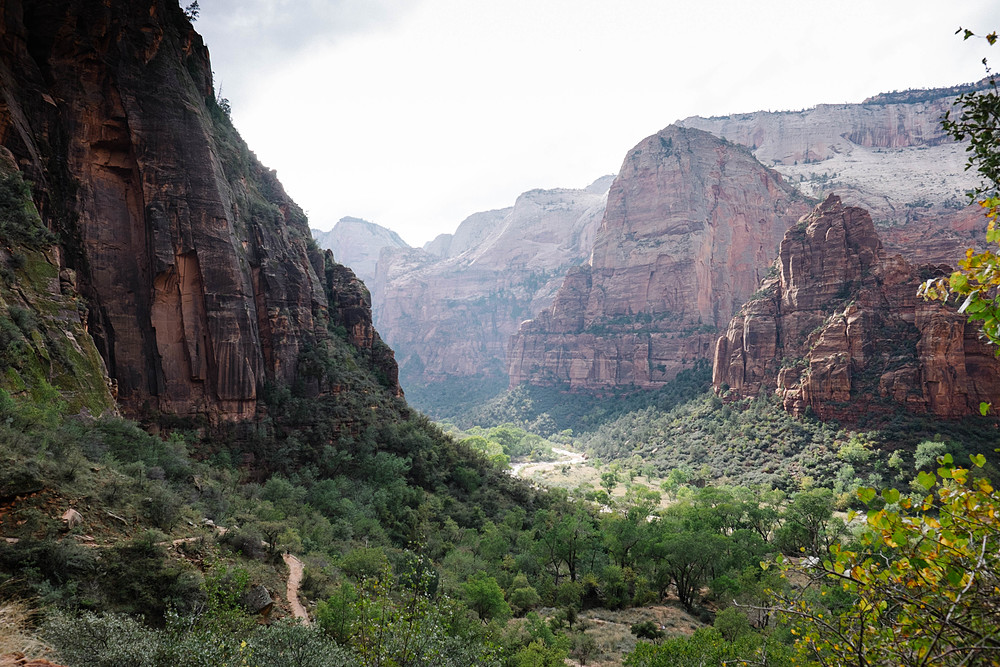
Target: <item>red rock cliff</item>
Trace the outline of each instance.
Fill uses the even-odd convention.
[[[861,208],[844,207],[839,198],[832,196],[785,235],[780,247],[776,274],[764,280],[757,294],[730,323],[726,334],[717,341],[712,378],[718,391],[744,397],[777,390],[787,410],[800,415],[808,407],[822,417],[849,419],[868,409],[885,410],[894,404],[943,417],[957,417],[975,412],[980,402],[1000,400],[1000,362],[978,338],[976,327],[951,308],[915,297],[922,275],[899,256],[887,258],[869,214]],[[935,268],[922,269],[929,275]]]
[[[273,173],[258,164],[215,101],[207,49],[174,0],[135,0],[80,3],[67,0],[10,0],[0,6],[3,30],[0,36],[0,142],[14,154],[23,173],[36,184],[35,195],[43,218],[64,239],[66,268],[77,270],[81,292],[90,306],[89,328],[118,387],[120,404],[131,416],[157,411],[188,415],[206,413],[221,420],[254,416],[258,391],[265,381],[291,382],[302,345],[325,331],[327,300],[322,279],[323,257],[311,244],[304,214],[285,194]]]
[[[521,326],[508,347],[508,369],[512,386],[526,381],[538,384],[567,384],[574,388],[603,389],[618,385],[659,386],[699,359],[711,358],[716,335],[756,287],[787,227],[809,208],[775,172],[760,165],[749,151],[699,130],[670,126],[631,149],[610,192],[604,218],[596,237],[590,265],[569,273],[551,307]]]

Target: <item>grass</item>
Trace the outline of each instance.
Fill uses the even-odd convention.
[[[18,653],[28,659],[37,659],[52,658],[53,650],[36,636],[34,625],[34,613],[28,605],[18,600],[8,600],[0,603],[0,657]]]

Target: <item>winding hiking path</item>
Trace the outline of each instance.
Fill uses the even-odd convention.
[[[282,555],[283,559],[289,570],[289,576],[287,582],[286,593],[286,597],[290,605],[294,617],[303,621],[304,623],[309,624],[309,619],[307,611],[299,600],[298,594],[303,574],[303,565],[301,561],[291,554],[286,552]]]

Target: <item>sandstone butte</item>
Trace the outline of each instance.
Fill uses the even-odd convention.
[[[605,390],[618,386],[658,387],[701,359],[710,359],[718,334],[755,289],[772,260],[786,229],[811,208],[776,172],[760,164],[747,149],[696,129],[671,126],[641,142],[628,153],[611,190],[589,263],[570,270],[550,307],[522,324],[508,344],[507,365],[511,386],[524,382],[565,386],[572,389]]]
[[[63,238],[60,268],[76,272],[79,292],[90,308],[85,322],[116,386],[122,411],[131,416],[163,412],[225,420],[254,417],[260,388],[269,380],[287,384],[295,378],[300,350],[324,335],[327,314],[349,331],[352,342],[368,350],[394,379],[395,363],[371,327],[367,290],[344,268],[327,271],[327,258],[311,244],[305,215],[286,195],[273,172],[263,167],[246,147],[215,100],[208,50],[176,3],[168,0],[80,3],[55,0],[11,0],[6,3],[0,35],[0,143],[12,153],[25,178],[36,184],[36,203],[45,222]],[[341,291],[328,296],[325,286]]]
[[[946,268],[930,266],[915,268],[900,256],[887,257],[867,210],[845,206],[833,195],[784,235],[772,275],[762,281],[758,292],[734,317],[715,347],[713,379],[716,390],[728,398],[755,396],[762,392],[777,391],[786,410],[799,415],[811,410],[822,418],[850,419],[863,411],[876,411],[898,405],[950,419],[976,412],[981,401],[997,403],[1000,398],[1000,362],[979,338],[977,327],[952,307],[920,299],[915,295],[921,279],[941,274]]]

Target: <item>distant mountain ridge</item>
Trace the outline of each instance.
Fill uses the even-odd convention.
[[[399,354],[404,382],[418,387],[458,379],[494,378],[599,391],[622,385],[657,386],[699,359],[712,359],[715,341],[773,261],[785,227],[833,191],[845,204],[870,210],[876,230],[889,253],[901,252],[912,264],[950,264],[981,238],[984,221],[978,207],[969,207],[965,192],[975,185],[975,177],[965,170],[965,147],[950,140],[940,129],[940,119],[959,93],[980,89],[984,82],[937,89],[884,93],[855,104],[822,104],[802,111],[745,113],[713,118],[690,117],[640,143],[626,158],[626,164],[653,163],[671,153],[664,143],[685,135],[682,130],[701,130],[722,139],[716,145],[704,138],[692,142],[706,167],[657,185],[655,177],[636,180],[637,170],[597,181],[590,194],[610,186],[619,212],[586,210],[586,224],[571,221],[553,202],[538,206],[546,191],[527,191],[514,206],[470,215],[453,234],[442,234],[421,249],[385,248],[372,287],[376,322]],[[734,210],[766,210],[775,192],[783,202],[781,210],[757,214],[754,224],[773,225],[773,213],[783,220],[766,240],[752,228],[737,242],[746,217],[727,218],[716,213],[721,191],[728,188]],[[768,195],[757,194],[753,185],[730,182],[741,173],[769,173]],[[723,269],[728,251],[754,258],[736,261],[739,270]],[[697,292],[685,280],[712,287],[690,303],[683,294]],[[620,220],[633,219],[642,208],[642,233]],[[704,190],[705,182],[716,182],[718,191]],[[533,320],[518,331],[518,320]]]
[[[567,270],[585,261],[593,245],[593,238],[603,214],[610,177],[604,177],[585,189],[532,190],[519,196],[512,207],[473,214],[460,224],[455,233],[439,236],[421,249],[383,248],[372,292],[376,325],[397,352],[404,385],[423,385],[452,378],[502,378],[505,384],[506,343],[520,323],[550,303]]]
[[[611,190],[589,264],[569,272],[551,307],[521,326],[508,347],[508,370],[511,386],[524,382],[598,391],[624,386],[659,387],[674,378],[678,372],[711,355],[717,333],[754,290],[786,229],[810,208],[807,202],[774,171],[763,166],[744,148],[699,130],[673,125],[639,143],[627,155]]]
[[[385,227],[359,218],[347,216],[340,219],[331,230],[325,232],[317,229],[311,230],[314,239],[321,248],[331,250],[337,262],[351,268],[360,279],[370,288],[374,281],[379,254],[383,248],[406,248],[410,247],[397,233]]]

